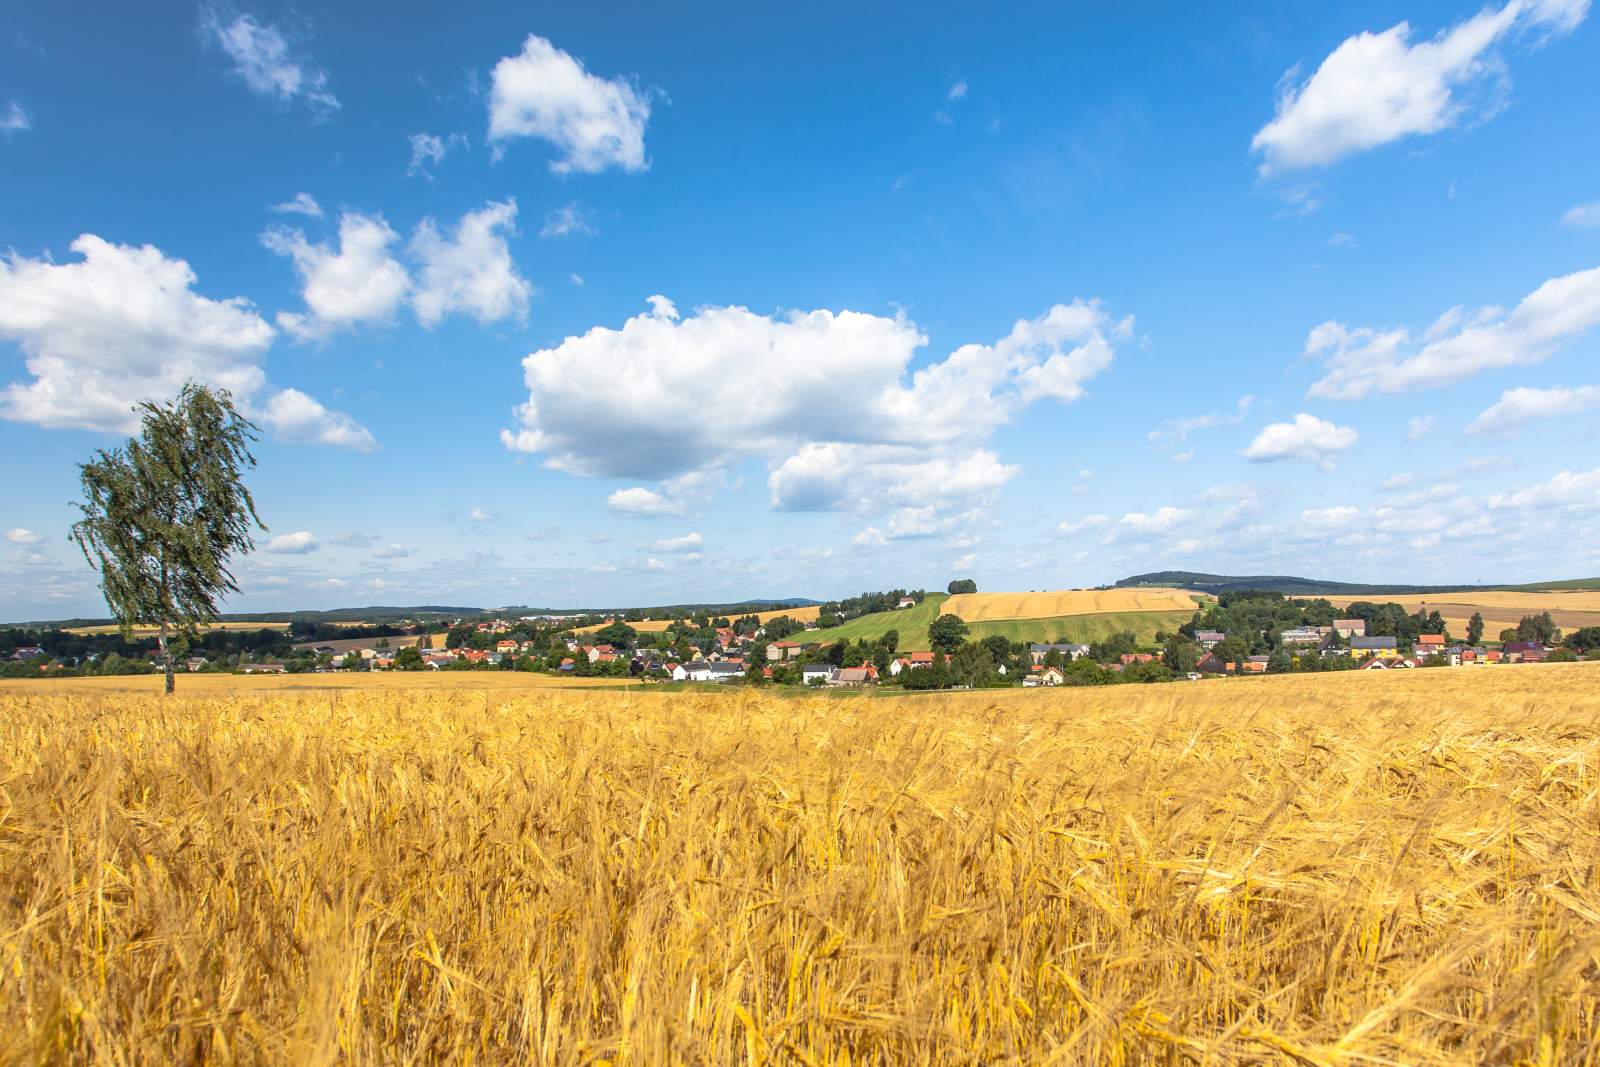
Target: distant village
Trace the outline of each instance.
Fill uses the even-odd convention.
[[[1564,636],[1548,614],[1531,616],[1489,641],[1477,616],[1460,636],[1450,634],[1440,615],[1377,602],[1348,604],[1342,614],[1327,599],[1293,599],[1267,592],[1223,593],[1169,633],[1118,632],[1089,643],[1062,639],[1025,641],[974,634],[962,618],[917,612],[928,593],[893,589],[825,604],[803,622],[781,608],[743,612],[640,610],[601,616],[497,612],[473,618],[403,619],[384,624],[295,622],[280,630],[217,629],[200,634],[181,651],[175,668],[182,671],[257,674],[324,672],[504,670],[580,678],[626,678],[657,684],[729,684],[840,688],[895,686],[907,689],[1110,684],[1342,670],[1388,671],[1436,667],[1470,668],[1579,659],[1600,654],[1600,629],[1590,627]],[[10,677],[150,672],[163,666],[149,638],[0,629],[0,671]]]

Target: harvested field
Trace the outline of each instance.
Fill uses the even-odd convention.
[[[821,606],[815,605],[760,612],[732,613],[726,615],[730,620],[754,613],[763,623],[780,616],[786,616],[800,623],[812,622],[818,618]],[[644,620],[625,623],[639,632],[661,632],[674,628],[675,622],[666,620]],[[577,634],[598,631],[600,625],[576,629]]]
[[[1440,612],[1453,635],[1464,636],[1468,622],[1475,611],[1484,617],[1486,636],[1492,639],[1503,629],[1515,627],[1523,616],[1550,612],[1557,625],[1568,631],[1591,626],[1600,626],[1600,590],[1564,590],[1549,592],[1492,591],[1411,595],[1391,595],[1332,599],[1335,606],[1343,608],[1354,602],[1397,603],[1414,612],[1419,608]]]
[[[1600,666],[1580,665],[1271,678],[1056,692],[1018,690],[890,699],[453,688],[488,676],[437,677],[380,691],[298,692],[282,686],[191,689],[172,700],[74,683],[20,683],[0,691],[0,1062],[388,1064],[392,1063],[999,1064],[1004,1063],[1593,1064],[1600,1021]]]
[[[224,621],[200,628],[202,632],[210,630],[238,631],[283,630],[288,628],[288,622],[232,621]],[[65,632],[81,635],[112,634],[119,632],[119,627],[113,623],[93,626],[66,628]],[[156,627],[139,626],[133,628],[133,634],[136,638],[156,636],[160,630]]]
[[[946,601],[943,610],[971,622],[1023,619],[1047,619],[1070,615],[1181,611],[1192,614],[1197,605],[1192,593],[1179,589],[1143,588],[1064,590],[1041,592],[956,594]]]

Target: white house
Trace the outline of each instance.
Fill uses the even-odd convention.
[[[825,664],[813,664],[802,667],[801,678],[803,684],[808,685],[815,684],[819,682],[825,684],[831,679],[833,668]]]

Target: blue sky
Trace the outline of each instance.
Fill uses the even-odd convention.
[[[127,404],[197,377],[231,387],[264,430],[252,484],[269,531],[241,567],[231,610],[397,603],[574,605],[833,595],[974,576],[983,589],[1074,587],[1166,567],[1401,582],[1513,581],[1600,574],[1600,32],[1585,0],[1511,0],[1483,7],[1429,2],[1231,5],[1228,12],[1150,5],[923,9],[811,4],[805,12],[517,5],[189,6],[15,9],[0,24],[0,439],[9,474],[0,520],[0,619],[104,613],[92,575],[67,541],[79,462],[129,433]]]

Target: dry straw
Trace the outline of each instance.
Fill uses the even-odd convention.
[[[0,1060],[7,1063],[1124,1064],[1597,1063],[1600,1001],[1600,669],[1578,665],[889,699],[494,690],[202,692],[175,700],[32,684],[0,691]]]

